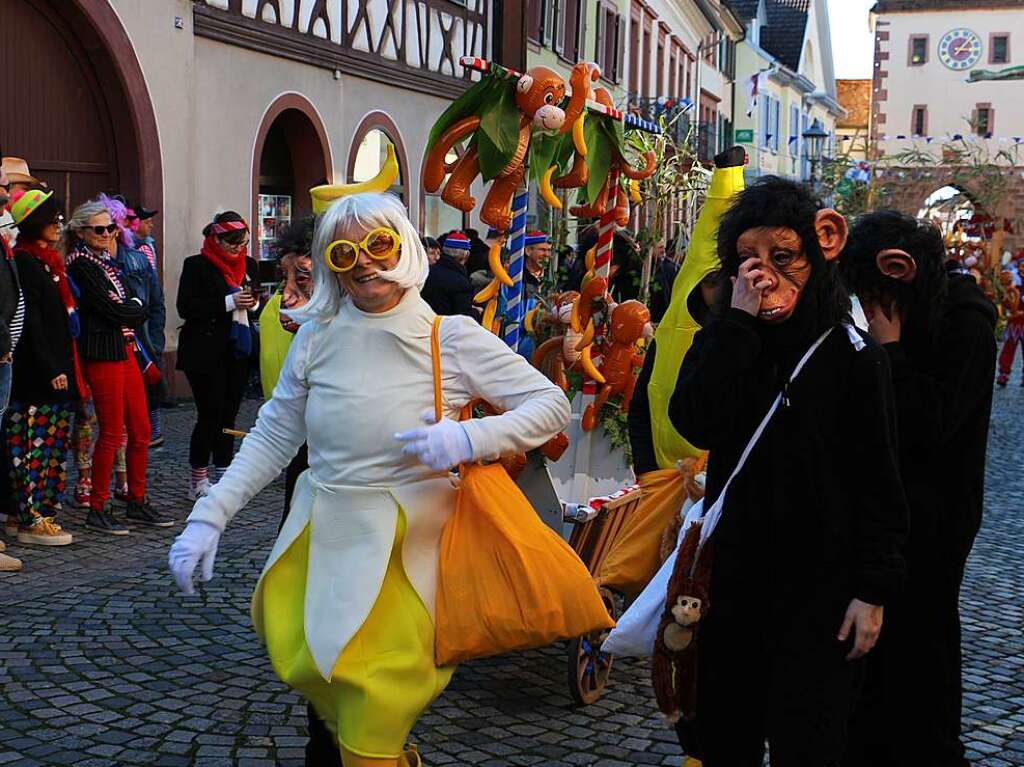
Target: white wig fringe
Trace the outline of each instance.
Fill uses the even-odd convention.
[[[297,324],[313,320],[324,322],[336,316],[347,296],[334,272],[327,265],[324,254],[327,247],[335,238],[336,231],[367,232],[379,227],[390,227],[398,233],[401,239],[400,259],[394,269],[381,272],[380,278],[395,283],[406,290],[423,288],[430,266],[418,233],[408,217],[405,207],[396,196],[385,193],[363,193],[343,197],[334,202],[316,221],[312,249],[312,270],[313,292],[310,301],[303,307],[289,311],[289,315]]]

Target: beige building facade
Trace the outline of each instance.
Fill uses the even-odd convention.
[[[117,192],[160,211],[157,230],[167,308],[168,350],[176,349],[179,320],[174,309],[182,260],[200,249],[203,227],[217,211],[236,209],[251,222],[253,256],[268,255],[269,242],[283,225],[311,211],[308,188],[325,181],[361,180],[379,169],[387,142],[395,145],[402,174],[393,191],[400,195],[423,231],[432,233],[473,223],[421,191],[421,170],[430,127],[443,110],[477,75],[461,68],[460,55],[493,57],[504,44],[512,51],[514,65],[521,65],[521,37],[504,29],[500,17],[517,5],[488,0],[417,0],[398,4],[384,0],[105,0],[3,0],[0,23],[24,32],[26,51],[6,51],[13,61],[32,50],[49,85],[50,104],[63,104],[68,113],[51,109],[46,131],[26,120],[7,122],[0,130],[4,154],[25,157],[37,176],[53,187],[70,209],[100,191]],[[6,95],[34,107],[32,91]],[[273,266],[268,261],[263,271],[272,280]]]

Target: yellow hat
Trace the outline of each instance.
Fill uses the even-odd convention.
[[[19,225],[34,211],[44,202],[53,195],[53,191],[45,191],[38,189],[30,189],[23,194],[11,205],[10,210],[15,226]]]
[[[380,193],[386,191],[393,185],[399,174],[399,167],[393,144],[389,142],[387,146],[387,155],[380,172],[371,180],[359,183],[335,185],[323,185],[315,187],[310,190],[312,201],[313,212],[318,215],[326,211],[329,206],[336,200],[345,196],[362,193]]]

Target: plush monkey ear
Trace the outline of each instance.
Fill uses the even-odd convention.
[[[815,217],[815,230],[822,254],[826,261],[831,261],[836,259],[844,248],[847,238],[848,227],[845,218],[835,210],[828,208],[819,210]]]
[[[533,86],[534,78],[528,74],[523,74],[517,82],[517,90],[521,93],[528,93]]]
[[[916,275],[916,263],[913,257],[904,250],[893,248],[880,251],[876,257],[876,264],[883,275],[898,281],[908,283],[912,281]]]

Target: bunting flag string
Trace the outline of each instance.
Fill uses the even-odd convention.
[[[1015,146],[1024,144],[1024,136],[998,136],[988,133],[983,136],[972,134],[963,134],[957,133],[940,136],[926,136],[914,134],[883,134],[877,137],[879,141],[905,140],[922,140],[929,144],[936,140],[947,141],[963,141],[974,142],[980,139],[993,140],[1003,144],[1011,144]],[[867,139],[865,135],[836,135],[836,140],[841,142]],[[791,137],[791,143],[795,137]]]

